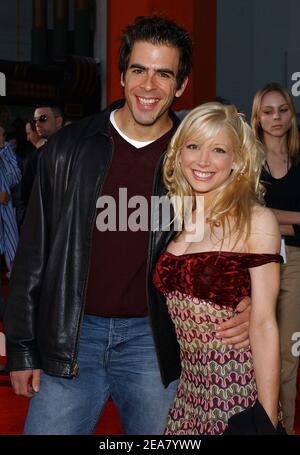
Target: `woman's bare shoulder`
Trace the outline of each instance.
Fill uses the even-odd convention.
[[[271,209],[261,206],[257,205],[253,207],[251,218],[251,227],[249,239],[248,243],[249,245],[250,251],[261,253],[278,253],[280,248],[280,231],[278,222],[274,214]]]

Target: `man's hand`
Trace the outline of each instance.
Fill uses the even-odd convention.
[[[250,345],[249,334],[250,311],[251,309],[251,301],[249,297],[245,297],[237,306],[236,309],[240,314],[219,325],[219,327],[216,336],[218,338],[226,345],[231,344],[236,349],[248,347]]]
[[[39,368],[34,370],[14,371],[10,373],[11,381],[14,391],[17,395],[21,395],[29,398],[39,391],[40,385],[40,375],[41,371]]]
[[[1,192],[0,193],[0,204],[2,204],[7,205],[10,199],[10,197],[9,193],[3,191]]]

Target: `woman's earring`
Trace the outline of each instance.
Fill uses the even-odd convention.
[[[240,181],[243,176],[245,175],[247,166],[248,165],[244,164],[240,171],[238,173],[237,177],[237,181]]]
[[[244,175],[246,173],[246,169],[247,167],[245,163],[244,165],[240,171],[239,173],[240,175]]]

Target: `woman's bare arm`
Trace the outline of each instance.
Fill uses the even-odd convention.
[[[280,380],[280,359],[279,336],[278,328],[276,320],[276,305],[280,284],[280,264],[273,262],[257,267],[250,268],[251,284],[251,293],[250,342],[253,357],[253,361],[258,392],[258,398],[268,415],[274,426],[277,426],[278,401]],[[258,209],[253,217],[253,221],[252,230],[254,234],[250,236],[249,245],[250,252],[257,253],[267,253],[274,254],[279,252],[280,242],[280,234],[278,224],[274,216],[270,210],[266,209]]]

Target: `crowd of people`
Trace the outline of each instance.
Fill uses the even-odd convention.
[[[7,277],[9,279],[13,264],[25,214],[31,192],[37,169],[37,164],[39,157],[39,150],[45,143],[50,136],[56,132],[63,126],[64,120],[62,111],[59,107],[49,106],[36,107],[32,114],[32,118],[27,120],[17,119],[14,123],[13,127],[5,131],[4,127],[0,125],[0,251],[2,262],[0,268],[0,274],[4,269]],[[4,313],[5,303],[2,290],[2,284],[0,278],[0,319],[2,322]],[[5,372],[6,368],[1,364],[0,369]],[[27,140],[27,145],[22,139],[24,136]]]
[[[10,151],[10,161],[13,157],[15,172],[19,175],[12,180],[10,176],[6,178],[7,188],[6,194],[15,210],[15,220],[19,233],[21,228],[32,187],[36,172],[38,156],[38,151],[45,143],[49,137],[60,129],[64,123],[63,113],[60,107],[52,106],[48,106],[44,105],[38,107],[33,111],[31,119],[16,119],[12,127],[8,127],[6,132],[3,126],[0,126],[0,146],[1,150],[5,149]],[[2,154],[3,165],[8,161],[7,152]],[[26,138],[26,143],[23,139]],[[10,269],[11,267],[7,264]]]
[[[36,147],[23,164],[18,220],[21,237],[12,270],[9,298],[4,311],[4,324],[7,343],[7,365],[15,393],[31,398],[24,433],[29,434],[91,434],[110,395],[119,411],[125,434],[162,434],[175,435],[240,433],[273,434],[293,431],[298,360],[291,353],[292,333],[299,331],[300,204],[297,190],[299,169],[299,141],[293,100],[285,88],[273,83],[258,91],[254,98],[251,127],[233,104],[214,101],[196,107],[180,120],[171,109],[173,102],[185,92],[192,64],[192,41],[186,30],[167,18],[153,16],[138,18],[124,30],[119,57],[120,82],[124,90],[124,99],[117,101],[100,113],[64,127],[62,112],[57,107],[40,106],[26,125],[27,138]],[[149,204],[153,196],[170,199],[172,206],[167,226],[160,223],[153,229],[100,229],[96,221],[102,210],[109,219],[111,213],[98,202],[101,195],[114,202],[115,212],[122,218],[119,189],[125,189],[128,202],[126,217],[137,220],[144,215],[133,202],[138,195]],[[1,206],[9,203],[11,186],[19,182],[21,176],[17,173],[7,186],[0,188]]]

